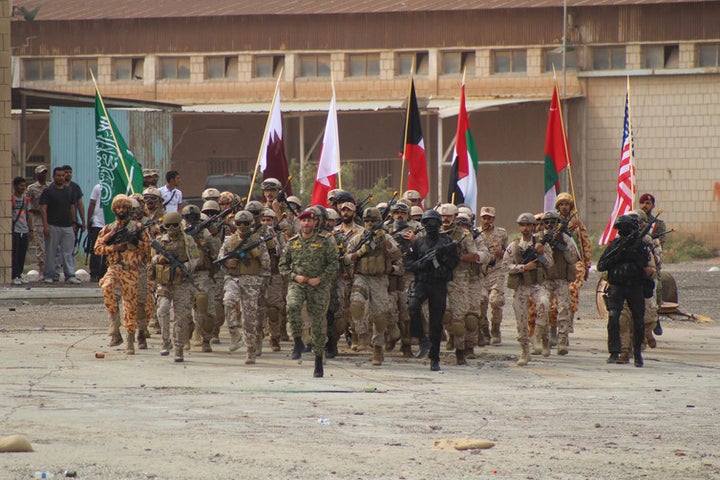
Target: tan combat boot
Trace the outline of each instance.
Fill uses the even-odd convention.
[[[120,331],[120,317],[119,312],[109,315],[110,326],[108,333],[111,337],[110,339],[109,346],[112,347],[120,345],[124,342]]]
[[[351,334],[351,350],[354,351],[358,351],[359,347],[359,336],[354,330]]]
[[[542,354],[542,336],[539,327],[536,326],[534,334],[532,338],[532,344],[531,355],[538,355]]]
[[[501,338],[500,323],[492,323],[491,330],[491,345],[500,345],[501,343]]]
[[[520,358],[517,362],[516,365],[521,367],[525,366],[529,363],[530,359],[530,351],[529,344],[522,344],[521,347],[521,354]]]
[[[134,345],[135,339],[135,333],[133,332],[134,333],[129,333],[127,337],[126,352],[127,355],[134,355],[135,353],[135,349]]]
[[[191,344],[196,347],[201,346],[203,342],[202,337],[201,331],[199,329],[195,328],[193,332],[192,338],[192,342]]]
[[[383,347],[381,346],[375,346],[373,347],[372,358],[372,365],[377,366],[378,366],[382,365],[383,359]]]
[[[245,364],[249,365],[251,364],[255,364],[256,353],[255,346],[248,345],[247,347]]]
[[[410,344],[402,344],[401,349],[401,353],[402,351],[403,358],[413,358],[412,348]]]
[[[270,343],[271,349],[274,353],[281,350],[280,341],[279,337],[270,337]]]
[[[550,357],[550,341],[548,333],[549,333],[549,329],[547,325],[540,328],[540,333],[542,340],[542,357]]]
[[[557,347],[557,351],[558,355],[566,355],[568,354],[568,350],[569,342],[567,335],[561,335],[559,338],[558,346]]]

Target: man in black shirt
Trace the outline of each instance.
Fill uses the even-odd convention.
[[[70,188],[65,185],[65,173],[61,166],[53,169],[53,183],[44,190],[40,198],[41,211],[43,222],[43,233],[45,237],[45,245],[47,254],[45,264],[44,275],[46,284],[59,280],[56,271],[56,264],[58,257],[55,253],[60,250],[60,257],[65,276],[67,282],[76,284],[81,282],[75,277],[75,269],[73,251],[75,236],[73,221],[76,217],[76,208],[75,201]]]
[[[73,222],[77,224],[77,216],[79,216],[80,220],[78,229],[80,233],[85,230],[86,226],[84,201],[83,200],[83,193],[81,188],[77,183],[72,181],[73,170],[71,166],[65,165],[62,167],[65,175],[65,185],[71,189],[77,214],[73,218]]]

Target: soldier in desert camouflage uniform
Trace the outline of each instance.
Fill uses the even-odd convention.
[[[480,315],[480,326],[481,332],[492,345],[501,345],[501,326],[505,301],[505,287],[507,270],[502,259],[508,244],[508,234],[504,228],[495,226],[495,207],[485,206],[480,209],[481,233],[479,237],[488,249],[492,257],[485,269],[485,274],[481,281],[482,287],[480,293],[481,300]],[[490,309],[491,315],[488,322],[488,309]]]
[[[25,193],[29,197],[28,210],[30,217],[29,227],[33,230],[33,242],[35,246],[35,254],[38,272],[42,275],[44,271],[45,253],[45,244],[43,232],[43,223],[40,204],[40,197],[42,193],[48,186],[47,179],[47,174],[48,168],[44,165],[38,165],[35,169],[36,181],[28,186]]]

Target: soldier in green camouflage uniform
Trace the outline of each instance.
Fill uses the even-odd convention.
[[[315,356],[315,364],[314,377],[323,377],[323,353],[327,339],[326,334],[326,313],[329,303],[330,284],[338,270],[338,252],[336,242],[329,233],[315,231],[315,213],[311,210],[305,210],[298,217],[301,223],[301,230],[299,234],[289,239],[280,261],[279,267],[281,274],[289,280],[288,294],[286,300],[287,317],[291,325],[295,344],[291,359],[300,360],[304,346],[301,338],[302,332],[301,311],[303,304],[307,303],[307,310],[310,317],[313,352]]]

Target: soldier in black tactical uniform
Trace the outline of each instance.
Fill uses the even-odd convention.
[[[432,371],[440,371],[439,354],[443,326],[442,321],[446,309],[447,289],[448,282],[452,279],[452,273],[460,260],[458,248],[447,235],[439,233],[443,221],[438,211],[430,210],[423,213],[421,222],[425,229],[426,235],[414,241],[408,250],[405,259],[405,269],[415,273],[415,282],[408,296],[408,306],[411,322],[411,335],[419,338],[421,347],[417,357],[422,357],[429,351]],[[429,328],[430,338],[429,343],[422,328],[421,305],[427,299],[429,303]]]
[[[619,236],[610,243],[598,262],[597,269],[601,272],[607,271],[609,286],[607,297],[607,306],[609,314],[608,323],[608,349],[610,354],[607,363],[617,363],[621,351],[620,330],[620,315],[626,300],[632,313],[633,323],[633,338],[634,366],[643,367],[643,361],[641,350],[644,337],[644,312],[645,308],[644,291],[654,270],[650,265],[650,254],[646,245],[640,237],[638,223],[636,218],[628,215],[621,215],[614,224]]]

